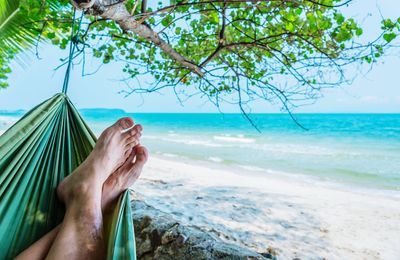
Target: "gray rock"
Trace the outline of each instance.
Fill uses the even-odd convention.
[[[135,231],[137,252],[137,256],[139,260],[156,259],[164,260],[175,259],[224,259],[228,260],[257,259],[274,259],[274,256],[267,254],[262,255],[242,247],[224,242],[208,233],[197,228],[180,224],[169,215],[151,206],[140,200],[132,200],[132,207]]]

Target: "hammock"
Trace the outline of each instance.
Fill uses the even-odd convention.
[[[57,199],[56,188],[61,181],[83,162],[93,148],[96,138],[69,99],[65,94],[57,94],[34,108],[3,134],[0,138],[0,259],[11,259],[55,227],[62,221],[65,210],[64,205]],[[104,222],[107,251],[106,259],[136,259],[134,235],[129,193],[125,192],[120,198],[112,214],[105,218]]]

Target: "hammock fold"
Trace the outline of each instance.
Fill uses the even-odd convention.
[[[65,212],[64,205],[57,199],[56,190],[58,184],[77,167],[81,164],[93,149],[96,138],[69,99],[65,94],[57,94],[31,110],[0,137],[0,259],[12,259],[30,245],[59,224],[62,220]],[[105,217],[105,239],[107,250],[107,259],[136,259],[134,234],[129,192],[121,195],[115,208],[110,216]]]

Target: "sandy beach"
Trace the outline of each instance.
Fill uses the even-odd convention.
[[[292,259],[297,257],[303,259],[400,259],[400,194],[396,192],[386,192],[329,185],[308,179],[281,176],[271,173],[258,173],[249,170],[211,167],[205,164],[198,164],[191,161],[174,161],[174,159],[152,156],[140,179],[133,188],[148,203],[157,208],[174,215],[178,220],[190,225],[197,226],[229,242],[243,245],[259,252],[276,252],[278,259]]]

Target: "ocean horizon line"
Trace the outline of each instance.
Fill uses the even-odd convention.
[[[213,115],[225,114],[230,115],[243,115],[239,112],[192,112],[194,111],[186,112],[167,112],[163,111],[157,112],[141,112],[127,111],[123,109],[119,108],[79,108],[78,110],[83,113],[100,112],[111,112],[111,111],[120,113],[129,114],[168,114],[172,115],[185,114]],[[398,112],[292,112],[293,115],[399,115],[400,111]],[[29,109],[14,109],[10,110],[6,109],[0,109],[0,114],[21,114],[25,113],[29,111]],[[286,112],[250,112],[249,115],[290,115]]]

